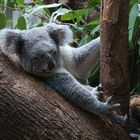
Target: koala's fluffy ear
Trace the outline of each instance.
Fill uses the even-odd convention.
[[[57,45],[62,46],[66,44],[71,43],[73,38],[73,34],[69,27],[66,25],[58,25],[53,23],[49,23],[51,24],[48,24],[45,26],[51,37],[52,38],[53,38]]]
[[[17,45],[18,35],[20,34],[20,30],[5,29],[4,29],[0,31],[0,46],[2,46],[2,49],[8,53],[11,54],[13,53],[17,53]]]

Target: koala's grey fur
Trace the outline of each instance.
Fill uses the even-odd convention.
[[[118,104],[111,104],[111,97],[105,102],[99,101],[97,97],[99,93],[97,89],[98,87],[93,88],[87,85],[84,85],[78,81],[81,81],[87,84],[88,73],[94,65],[95,65],[99,58],[99,51],[100,37],[83,46],[79,48],[73,48],[68,45],[72,40],[72,32],[69,27],[65,25],[47,24],[46,26],[42,27],[35,28],[28,30],[19,30],[5,29],[1,31],[0,36],[0,41],[2,46],[3,44],[3,49],[9,53],[16,53],[19,58],[21,66],[28,72],[35,75],[43,77],[46,83],[55,90],[59,92],[61,95],[70,100],[82,108],[90,112],[95,113],[100,116],[107,117],[116,122],[124,124],[125,122],[125,116],[120,116],[112,111],[120,105]]]

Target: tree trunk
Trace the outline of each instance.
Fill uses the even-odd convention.
[[[0,50],[0,139],[3,140],[127,140],[127,135],[122,127],[118,125],[110,123],[109,120],[104,120],[93,114],[87,112],[79,108],[71,103],[49,88],[42,82],[37,78],[27,73],[21,69],[16,58],[17,57],[9,57],[4,54]]]
[[[101,83],[103,84],[103,88],[108,95],[116,95],[115,98],[116,101],[121,103],[122,106],[121,111],[124,113],[128,113],[129,97],[129,92],[128,67],[128,7],[129,3],[128,0],[120,0],[122,1],[114,0],[115,1],[109,0],[102,0],[101,3],[101,40],[100,55],[101,69],[100,73],[101,79]],[[126,132],[128,131],[127,129]]]

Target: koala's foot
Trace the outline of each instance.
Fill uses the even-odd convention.
[[[104,107],[102,108],[101,106],[101,110],[102,110],[104,115],[109,118],[114,122],[120,124],[125,125],[128,119],[127,113],[125,116],[119,115],[113,111],[121,106],[120,105],[119,103],[113,103],[112,98],[112,96],[110,96],[104,104],[103,102],[104,106],[103,104]]]
[[[115,122],[122,125],[126,125],[128,121],[128,115],[126,113],[124,116],[120,115],[118,115],[115,113],[117,117],[117,119],[115,119]]]
[[[101,97],[101,94],[105,93],[103,91],[102,85],[100,83],[99,86],[98,86],[94,88],[92,88],[92,94],[94,94],[97,99]]]

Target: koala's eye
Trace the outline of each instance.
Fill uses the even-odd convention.
[[[20,35],[18,37],[17,35],[16,47],[17,45],[16,49],[18,50],[16,50],[19,55],[22,51],[24,44],[24,40]]]
[[[36,61],[40,61],[40,57],[35,57],[34,60]]]
[[[57,52],[58,51],[54,50],[51,52],[53,55],[57,55]]]

